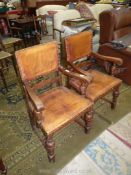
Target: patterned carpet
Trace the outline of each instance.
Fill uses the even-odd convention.
[[[96,111],[100,113],[106,119],[104,119],[97,115],[94,116],[93,127],[91,131],[88,135],[84,134],[83,129],[76,124],[72,124],[55,135],[56,147],[56,163],[52,164],[48,162],[46,152],[38,138],[33,132],[31,128],[28,115],[26,109],[24,98],[20,84],[15,75],[10,74],[11,76],[7,78],[9,91],[10,92],[6,93],[4,88],[0,85],[0,139],[0,155],[3,159],[7,167],[8,171],[8,175],[28,175],[26,174],[35,175],[54,175],[58,173],[64,166],[78,154],[82,151],[84,147],[90,143],[104,131],[111,123],[115,123],[128,113],[130,112],[131,96],[131,87],[123,84],[121,88],[120,95],[118,103],[116,110],[111,110],[108,104],[101,101],[95,104]]]
[[[127,115],[117,123],[109,128],[109,129],[105,131],[96,139],[92,142],[79,154],[69,163],[57,174],[60,175],[99,175],[97,174],[104,175],[131,175],[131,149],[130,145],[131,137],[131,113]]]

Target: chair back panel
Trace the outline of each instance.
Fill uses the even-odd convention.
[[[36,45],[32,47],[29,47],[25,49],[17,51],[16,54],[16,58],[19,68],[22,79],[23,80],[31,80],[36,78],[42,75],[44,75],[53,71],[58,70],[58,46],[56,42],[55,41],[44,44]]]
[[[66,47],[67,57],[67,61],[69,62],[73,62],[83,57],[89,56],[91,54],[92,50],[92,32],[90,31],[85,31],[87,32],[83,32],[73,35],[69,36],[65,38]]]

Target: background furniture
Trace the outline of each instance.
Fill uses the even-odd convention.
[[[53,17],[54,23],[53,28],[54,32],[57,32],[55,33],[58,37],[58,42],[59,41],[61,41],[61,32],[62,34],[64,31],[64,29],[62,24],[64,20],[65,21],[71,19],[81,18],[80,14],[77,10],[73,9],[69,10],[60,11],[55,14],[54,15],[54,19]],[[59,37],[57,34],[57,33],[60,34]]]
[[[88,2],[87,4],[88,8],[89,8],[97,22],[96,25],[99,27],[100,26],[99,21],[99,16],[102,12],[106,10],[110,10],[114,8],[113,7],[111,4],[100,4],[88,5]]]
[[[37,8],[41,7],[41,6],[54,4],[61,5],[66,5],[70,2],[77,2],[77,0],[60,0],[54,1],[50,0],[46,1],[48,0],[37,0],[36,3]]]
[[[47,26],[52,26],[52,34],[54,39],[54,32],[53,27],[54,29],[53,25],[54,27],[54,14],[59,11],[63,11],[67,9],[65,6],[61,5],[45,5],[37,9],[36,10],[36,15],[38,16],[43,15],[41,16],[45,17],[45,25],[47,29]]]
[[[0,37],[0,51],[1,49],[0,54],[0,72],[4,85],[6,89],[7,90],[8,90],[6,81],[4,77],[4,72],[6,69],[7,71],[10,65],[10,60],[12,63],[16,74],[17,76],[17,69],[14,55],[14,51],[18,49],[23,47],[23,43],[22,39],[18,38],[10,37],[2,38],[1,34]]]
[[[65,38],[65,43],[67,55],[67,65],[68,63],[70,69],[74,72],[82,73],[84,75],[89,76],[89,73],[92,77],[92,81],[86,86],[82,88],[81,87],[81,83],[80,81],[73,78],[69,81],[69,84],[82,94],[83,94],[94,102],[95,102],[100,99],[105,99],[105,95],[112,91],[113,91],[113,96],[112,101],[107,100],[105,100],[111,104],[111,108],[114,109],[116,105],[117,98],[119,94],[119,88],[122,82],[119,78],[112,77],[115,76],[115,67],[122,64],[122,60],[119,58],[112,57],[108,57],[95,53],[92,52],[92,32],[90,31],[85,31],[87,32],[83,32],[73,35],[69,36]],[[110,75],[105,74],[96,69],[92,68],[95,63],[96,65],[98,60],[105,62],[105,69]],[[83,58],[85,58],[85,60],[79,60]],[[112,75],[114,76],[109,76]],[[84,88],[84,93],[83,91]]]
[[[43,140],[43,143],[47,151],[49,161],[55,161],[55,152],[54,154],[55,143],[53,140],[53,134],[59,130],[66,126],[70,123],[83,116],[85,123],[84,127],[86,132],[89,131],[92,118],[92,102],[82,96],[67,88],[62,85],[62,78],[60,72],[65,75],[69,77],[74,77],[84,83],[88,83],[86,76],[72,73],[68,70],[66,70],[59,66],[58,46],[56,42],[50,42],[44,45],[38,45],[21,50],[16,52],[16,57],[22,80],[26,96],[28,111],[31,118],[31,123],[34,130],[36,126],[40,128],[45,136]],[[33,87],[33,81],[41,77],[41,79],[43,75],[44,76],[41,82],[36,81]],[[39,93],[39,90],[43,87],[43,92]],[[45,88],[48,86],[48,89]]]
[[[38,18],[34,16],[30,17],[29,16],[25,16],[21,18],[16,18],[8,19],[9,27],[12,32],[12,33],[14,36],[18,36],[23,39],[25,46],[28,46],[38,44],[40,43],[41,35],[40,37],[41,33],[41,29],[39,23],[39,21],[43,20],[43,19],[39,17],[39,20]]]
[[[123,8],[125,7],[121,8],[113,9],[109,11],[105,11],[100,14],[100,44],[108,43],[109,42],[113,40],[120,39],[118,38],[122,37],[127,34],[131,33],[131,8]]]
[[[122,37],[114,41],[118,42],[121,41],[121,43],[125,44],[127,47],[128,48],[124,48],[118,49],[120,48],[114,47],[111,43],[103,44],[101,45],[99,49],[99,53],[100,53],[107,56],[112,56],[119,57],[123,60],[123,64],[120,72],[118,76],[120,78],[126,83],[130,85],[131,85],[131,33],[126,35],[125,35]]]
[[[7,61],[11,60],[13,64],[15,70],[16,72],[16,69],[13,57],[10,53],[4,51],[0,51],[0,75],[3,82],[4,86],[8,92],[8,88],[6,80],[4,74],[5,69],[7,72],[8,69],[8,65],[7,67],[6,61]]]
[[[91,4],[87,2],[88,3],[85,3],[87,7],[86,11],[87,10],[89,10],[89,14],[91,13],[95,19],[96,21],[96,22],[93,27],[94,31],[95,29],[95,34],[93,38],[93,50],[97,52],[99,47],[99,41],[100,37],[99,39],[100,28],[99,17],[100,13],[106,10],[114,9],[112,8],[114,7],[110,4]]]

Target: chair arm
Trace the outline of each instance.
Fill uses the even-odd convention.
[[[14,27],[10,27],[11,29],[18,30],[22,30],[22,28]]]
[[[69,70],[64,68],[61,66],[59,66],[59,70],[65,75],[69,77],[79,79],[79,80],[84,82],[88,84],[91,82],[92,78],[91,77],[92,77],[90,74],[90,77],[85,75],[84,74],[80,74],[70,71]]]
[[[68,64],[72,67],[70,68],[73,68],[77,73],[82,74],[88,77],[88,80],[91,82],[93,80],[93,76],[89,73],[86,71],[85,71],[71,63]]]
[[[105,61],[111,62],[120,66],[121,65],[123,64],[123,60],[120,58],[108,56],[100,55],[102,54],[92,52],[91,55],[92,56],[98,59]]]
[[[43,103],[40,99],[34,92],[27,83],[26,85],[25,83],[25,90],[27,93],[29,97],[29,98],[31,101],[35,109],[39,112],[43,110],[44,108],[44,107]]]

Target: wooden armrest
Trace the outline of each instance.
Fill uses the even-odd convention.
[[[22,28],[14,27],[9,27],[12,29],[18,30],[22,30]]]
[[[40,112],[41,111],[45,108],[44,107],[43,103],[40,99],[34,92],[27,83],[26,85],[25,83],[25,89],[27,92],[32,103],[36,110]]]
[[[78,80],[84,81],[84,82],[89,84],[91,81],[92,80],[90,76],[90,78],[87,76],[83,74],[79,74],[68,70],[69,69],[65,69],[61,66],[59,66],[59,70],[65,75],[70,77],[80,79]]]
[[[70,63],[69,64],[77,73],[82,74],[86,76],[87,76],[89,82],[90,80],[90,83],[93,79],[93,76],[89,73],[88,72],[83,70],[77,66],[73,65],[75,64]]]
[[[61,33],[63,33],[65,32],[58,29],[54,29],[56,28],[52,29],[55,30]]]
[[[108,56],[100,55],[102,54],[92,52],[91,55],[92,56],[98,59],[102,59],[100,60],[111,62],[120,66],[121,65],[123,64],[123,60],[120,58]]]

